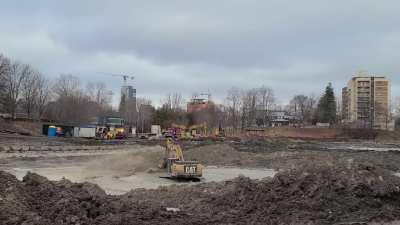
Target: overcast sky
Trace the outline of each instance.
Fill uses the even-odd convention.
[[[97,72],[131,74],[136,77],[134,84],[139,96],[149,96],[157,105],[160,98],[168,92],[180,92],[187,98],[194,92],[210,91],[215,99],[222,100],[231,86],[248,88],[264,85],[273,88],[280,102],[285,103],[295,94],[320,94],[328,82],[332,82],[338,95],[340,90],[356,71],[362,70],[389,77],[392,81],[392,96],[400,96],[400,2],[395,0],[338,0],[334,1],[322,0],[291,1],[287,0],[222,0],[180,1],[174,0],[144,1],[68,0],[62,1],[46,0],[3,1],[0,7],[0,52],[14,59],[31,64],[49,77],[55,77],[63,73],[73,74],[85,81],[105,81],[117,94],[122,80],[98,74]]]

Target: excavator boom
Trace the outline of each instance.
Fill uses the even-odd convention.
[[[167,155],[171,156],[172,153],[172,157],[176,158],[180,161],[184,161],[183,153],[182,149],[179,144],[175,143],[174,139],[168,138],[166,142],[166,147]]]

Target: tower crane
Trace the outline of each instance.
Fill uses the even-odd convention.
[[[130,75],[120,74],[104,73],[99,73],[101,74],[109,76],[120,77],[124,78],[123,79],[124,85],[126,86],[127,84],[127,80],[134,80],[135,77]]]

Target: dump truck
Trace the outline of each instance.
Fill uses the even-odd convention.
[[[196,161],[185,161],[182,149],[178,142],[174,138],[170,137],[166,139],[165,156],[159,166],[162,169],[167,169],[167,175],[160,178],[174,179],[179,180],[191,180],[198,181],[201,179],[204,167],[204,166]]]

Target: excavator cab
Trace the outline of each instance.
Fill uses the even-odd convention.
[[[167,169],[167,176],[163,176],[162,178],[166,178],[180,180],[199,180],[201,179],[204,166],[200,164],[196,161],[186,161],[184,160],[182,148],[180,146],[177,141],[172,138],[167,138],[166,143],[165,151],[165,155],[163,161],[160,165],[160,168]]]

